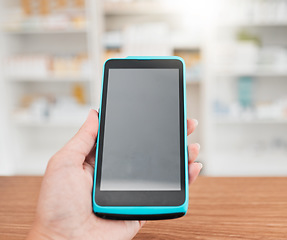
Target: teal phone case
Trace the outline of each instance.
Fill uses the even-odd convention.
[[[185,68],[185,64],[183,59],[179,57],[175,56],[162,57],[136,56],[131,56],[123,59],[149,60],[154,59],[173,59],[181,61],[183,65],[183,81],[184,115],[184,143],[186,147],[185,150],[185,200],[183,204],[179,206],[119,206],[102,206],[98,205],[95,201],[95,196],[96,180],[98,156],[99,140],[96,147],[95,168],[94,175],[93,196],[93,211],[99,216],[105,218],[113,219],[136,220],[145,220],[168,219],[180,217],[186,214],[188,207],[189,194],[188,183],[188,164],[187,141],[187,137],[186,104],[186,89]],[[104,75],[104,71],[103,71],[102,84],[101,99],[100,106],[102,106],[103,89]],[[100,127],[101,111],[101,107],[99,109],[99,125]],[[106,62],[112,59],[108,59]],[[103,69],[105,69],[105,63]]]

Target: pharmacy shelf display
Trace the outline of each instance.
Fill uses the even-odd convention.
[[[0,105],[4,114],[0,116],[1,131],[6,126],[0,139],[0,145],[4,148],[0,150],[0,174],[43,174],[48,160],[79,128],[84,121],[90,108],[97,108],[99,103],[100,84],[102,51],[102,47],[98,38],[101,38],[101,16],[97,13],[102,11],[100,1],[81,0],[77,1],[23,1],[14,0],[0,2],[0,15],[5,17],[1,18],[0,40],[1,46],[0,56],[1,58],[0,93],[5,100]],[[12,151],[16,146],[18,151]]]
[[[102,65],[106,59],[113,57],[122,57],[140,55],[177,55],[185,58],[187,69],[187,110],[188,117],[198,119],[201,124],[188,140],[190,142],[199,142],[204,150],[202,133],[204,126],[202,122],[203,116],[203,89],[204,79],[202,75],[203,58],[200,34],[194,31],[188,19],[192,13],[192,9],[186,9],[184,5],[163,1],[121,1],[83,0],[51,1],[45,0],[38,4],[28,5],[37,0],[25,1],[12,0],[0,2],[0,15],[4,16],[5,22],[1,22],[0,37],[1,50],[0,93],[6,100],[0,103],[5,114],[0,116],[0,126],[8,126],[0,140],[0,174],[42,174],[49,159],[78,129],[88,113],[89,108],[98,108]],[[203,162],[206,154],[200,153],[200,157]],[[17,145],[17,151],[11,151]]]
[[[242,1],[223,1],[222,12],[217,18],[215,30],[209,34],[210,38],[207,44],[208,60],[206,67],[208,77],[207,81],[208,85],[205,96],[207,103],[207,110],[209,114],[206,137],[207,153],[206,173],[210,175],[231,176],[286,175],[287,169],[287,141],[286,136],[287,124],[287,51],[286,47],[287,33],[287,1],[262,1],[258,0]]]

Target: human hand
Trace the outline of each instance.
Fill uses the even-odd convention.
[[[92,206],[92,197],[93,177],[95,158],[95,146],[98,130],[98,114],[95,110],[91,110],[87,119],[76,135],[59,151],[50,159],[42,183],[38,203],[35,222],[29,234],[27,239],[86,239],[84,240],[93,239],[129,239],[133,238],[146,221],[118,221],[102,219],[98,217],[93,213]],[[199,151],[199,144],[192,144],[188,146],[189,160],[189,179],[190,183],[194,182],[200,171],[202,164],[194,162],[198,155]],[[197,125],[197,120],[187,120],[187,129],[188,135],[193,132]]]

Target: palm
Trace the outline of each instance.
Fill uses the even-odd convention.
[[[139,230],[144,222],[138,221],[117,221],[101,219],[94,215],[92,208],[92,195],[93,177],[95,158],[95,145],[98,129],[98,119],[96,111],[91,111],[88,118],[85,123],[76,135],[57,153],[53,156],[49,162],[42,184],[37,211],[37,220],[35,225],[38,229],[32,229],[30,236],[34,236],[35,232],[40,233],[41,237],[47,236],[54,239],[60,238],[69,239],[131,239]],[[193,163],[198,154],[199,147],[195,144],[189,145],[190,182],[194,181],[200,170],[200,164]],[[188,124],[188,134],[190,134],[197,125],[192,125],[189,119]]]
[[[67,164],[64,166],[61,164],[57,164],[52,160],[47,169],[43,183],[38,208],[38,213],[45,224],[53,228],[56,233],[60,234],[64,232],[68,232],[72,234],[64,237],[70,238],[77,238],[85,236],[85,239],[95,239],[100,237],[100,239],[126,239],[126,236],[134,236],[140,227],[140,223],[137,221],[115,221],[102,219],[95,216],[92,209],[91,196],[93,181],[93,177],[92,172],[93,168],[87,161],[81,166],[76,166],[72,164]],[[73,156],[65,161],[67,163],[74,163]],[[94,160],[94,153],[88,157]],[[100,233],[105,233],[101,237]],[[54,213],[50,216],[50,212]]]

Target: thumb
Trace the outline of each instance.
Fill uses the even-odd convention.
[[[99,232],[103,233],[105,237],[104,239],[113,239],[124,240],[131,239],[135,236],[145,223],[147,221],[128,221],[130,220],[124,221],[104,220],[98,218],[98,222]]]
[[[125,221],[128,226],[127,225],[127,229],[130,229],[126,232],[127,236],[124,238],[127,239],[132,239],[144,225],[147,222],[143,220],[141,221]]]
[[[68,152],[78,155],[79,157],[74,158],[76,162],[77,161],[82,164],[85,160],[86,157],[90,152],[95,145],[96,140],[98,132],[98,114],[96,110],[91,109],[85,122],[73,138],[63,147],[61,151]]]

